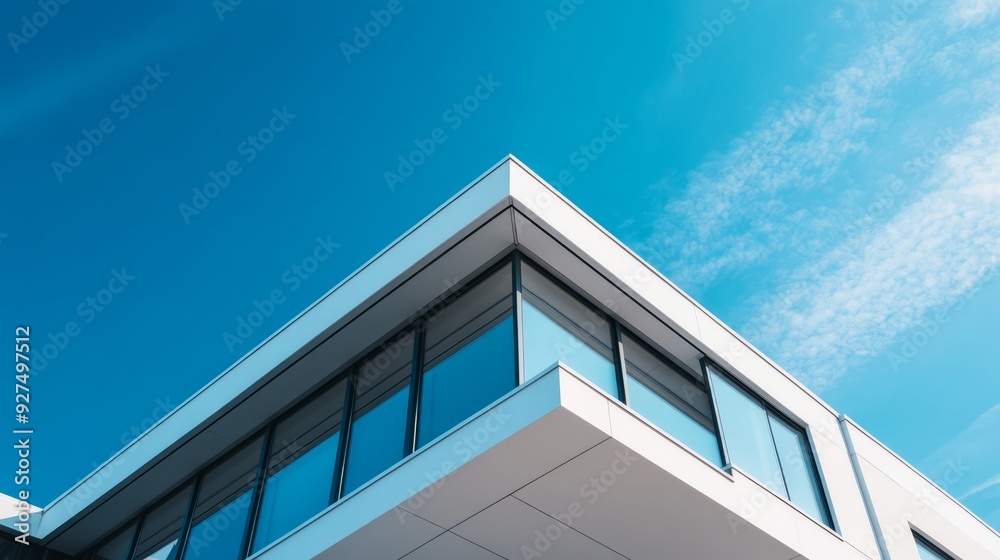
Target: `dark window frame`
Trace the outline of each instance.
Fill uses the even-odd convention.
[[[182,559],[191,528],[192,516],[197,493],[203,475],[230,458],[259,437],[265,438],[262,448],[262,458],[267,453],[272,442],[269,436],[278,425],[309,404],[337,383],[347,378],[347,386],[331,494],[328,507],[343,498],[343,486],[354,404],[354,397],[360,365],[384,351],[384,346],[410,329],[414,329],[414,358],[410,371],[411,399],[420,394],[412,392],[414,382],[419,386],[419,382],[423,348],[423,329],[428,317],[443,309],[504,266],[512,267],[512,293],[515,317],[520,317],[520,278],[519,255],[516,248],[484,265],[454,285],[451,290],[438,296],[412,316],[390,330],[365,350],[346,361],[344,366],[334,372],[303,398],[267,420],[256,430],[232,446],[220,456],[201,467],[193,474],[142,509],[139,514],[128,518],[90,548],[84,557],[91,558],[120,531],[134,521],[135,527],[126,560],[134,560],[143,522],[147,514],[175,496],[175,492],[187,487],[191,493],[182,522],[176,558]],[[263,485],[266,481],[266,466],[263,472],[258,465],[248,524],[243,536],[242,558],[249,557],[260,509]],[[404,445],[403,459],[414,452],[418,403],[408,405],[406,433],[408,442]],[[515,320],[515,352],[519,357],[521,350],[521,332],[519,320]]]
[[[347,381],[338,446],[328,507],[343,499],[346,462],[349,452],[356,392],[361,364],[385,350],[386,346],[410,329],[414,331],[413,355],[410,372],[403,459],[417,451],[417,427],[427,319],[442,310],[506,265],[511,269],[511,289],[514,338],[513,374],[516,388],[524,384],[523,295],[521,265],[526,263],[597,317],[607,322],[610,331],[612,358],[618,389],[617,401],[629,406],[623,336],[627,334],[645,349],[708,394],[713,428],[719,444],[724,470],[731,467],[721,426],[709,368],[733,382],[770,412],[805,434],[812,454],[814,475],[822,490],[825,508],[832,524],[836,522],[810,434],[706,356],[701,361],[702,380],[690,368],[681,366],[673,356],[600,304],[594,302],[573,285],[520,248],[514,247],[486,263],[425,305],[362,351],[352,357],[298,401],[266,420],[257,430],[243,438],[220,456],[177,485],[139,513],[126,520],[90,549],[90,558],[120,530],[135,522],[128,560],[133,560],[144,520],[148,513],[174,496],[174,492],[187,487],[191,493],[183,521],[178,553],[183,554],[191,528],[194,502],[203,476],[259,437],[264,438],[254,486],[251,507],[241,546],[242,558],[249,557],[259,519],[264,484],[267,480],[266,461],[273,443],[273,432],[277,426],[341,381]]]
[[[707,380],[700,379],[695,376],[679,365],[665,353],[646,341],[644,337],[637,335],[635,331],[622,325],[618,334],[621,339],[621,343],[624,350],[624,336],[626,335],[638,344],[642,349],[651,354],[657,359],[667,365],[670,369],[706,392],[710,402],[712,398]],[[718,428],[715,416],[714,407],[710,406],[710,413],[706,418],[715,429],[718,437]],[[667,387],[663,386],[664,390],[669,392],[683,402],[683,398]],[[628,375],[626,366],[627,358],[623,355],[623,374]],[[676,407],[682,411],[687,408],[691,408],[690,404],[684,402],[684,405]],[[623,380],[627,383],[627,379],[623,375]],[[629,405],[627,399],[624,404]]]
[[[761,406],[766,415],[772,415],[802,435],[807,443],[812,465],[811,473],[819,488],[822,499],[821,506],[830,522],[828,526],[822,519],[817,519],[811,515],[806,515],[839,534],[839,527],[816,451],[816,447],[807,426],[791,418],[727,370],[707,356],[701,360],[707,383],[711,384],[711,372],[715,373],[727,381],[737,390]],[[723,461],[731,468],[732,464],[725,448],[725,439],[720,422],[716,419],[720,443],[724,451]],[[784,467],[779,459],[778,466],[781,473],[786,496],[790,496],[787,478],[784,472]],[[714,416],[718,417],[718,413],[714,387],[711,388],[710,395]],[[777,449],[772,427],[769,419],[768,426],[772,445]],[[801,508],[788,497],[783,499],[801,511]]]
[[[931,552],[938,555],[945,560],[957,560],[956,557],[946,552],[928,538],[922,534],[911,525],[911,532],[917,545],[922,546]]]
[[[625,393],[623,387],[624,362],[620,363],[619,355],[621,342],[617,326],[621,322],[600,306],[581,295],[580,291],[558,276],[546,267],[539,264],[529,256],[519,251],[515,250],[518,255],[518,305],[521,305],[521,279],[520,264],[525,263],[540,274],[545,279],[553,283],[560,290],[582,305],[590,312],[606,322],[610,330],[610,337],[612,356],[610,360],[615,370],[618,395],[611,395],[620,402],[625,403]],[[523,382],[523,360],[519,358],[518,365],[521,377],[519,385]],[[521,322],[522,316],[519,312],[518,317],[518,328],[523,331]],[[523,346],[519,355],[523,357]],[[523,336],[519,331],[519,337]]]
[[[189,506],[191,502],[193,494],[197,489],[195,487],[195,478],[200,475],[200,472],[190,478],[186,479],[181,483],[167,491],[150,505],[142,510],[140,515],[128,519],[123,526],[126,526],[134,520],[136,523],[132,542],[130,546],[126,560],[132,560],[136,554],[141,536],[141,532],[147,520],[148,514],[160,507],[184,491],[188,492],[188,502],[185,506],[185,515],[182,522],[178,539],[182,538]],[[114,533],[94,548],[93,554],[96,555],[97,550],[113,537]]]

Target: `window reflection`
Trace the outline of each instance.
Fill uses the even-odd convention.
[[[343,494],[349,493],[403,458],[406,438],[405,434],[414,338],[414,332],[410,331],[388,344],[372,358],[362,363],[357,374],[356,390],[351,430],[346,466]]]
[[[618,397],[616,373],[612,358],[611,326],[604,317],[579,301],[529,265],[522,263],[523,328],[524,350],[523,364],[525,381],[544,372],[558,361],[565,364],[611,395]]]
[[[771,436],[768,417],[762,406],[724,378],[713,373],[713,387],[718,407],[721,426],[731,463],[738,467],[777,493],[787,498],[784,482]]]
[[[329,505],[334,483],[334,472],[340,434],[347,381],[342,380],[278,425],[275,429],[267,470],[267,480],[264,488],[258,524],[254,534],[253,552],[260,550],[299,525]]]
[[[192,528],[184,553],[185,560],[203,559],[214,560],[242,560],[241,546],[246,529],[261,452],[262,438],[258,438],[240,450],[204,475],[201,482],[193,515]]]
[[[815,475],[816,471],[809,445],[805,435],[800,429],[792,427],[786,422],[769,413],[769,419],[776,449],[788,494],[790,500],[811,515],[829,526],[831,522],[829,512],[827,511],[825,498]]]
[[[190,497],[191,489],[188,487],[175,494],[165,502],[148,513],[143,519],[139,540],[134,558],[138,560],[176,560],[177,548],[182,524]]]
[[[418,446],[429,442],[514,388],[514,329],[512,315],[512,284],[510,267],[507,266],[474,287],[442,311],[428,318],[425,341],[424,365],[421,386],[417,440]]]
[[[778,494],[786,498],[817,519],[832,527],[832,520],[820,483],[811,450],[804,430],[792,425],[764,406],[763,402],[752,397],[716,372],[710,371],[721,427],[731,462]]]
[[[628,388],[628,406],[664,430],[707,459],[721,466],[721,455],[712,419],[711,405],[706,390],[653,353],[629,334],[623,333],[622,337]]]
[[[276,425],[268,458],[251,552],[258,552],[329,506],[333,499],[353,491],[401,460],[408,451],[406,443],[427,444],[515,388],[515,333],[512,290],[512,267],[509,263],[465,291],[442,310],[422,319],[420,338],[411,327],[354,366],[351,381],[345,377]],[[717,434],[706,379],[690,377],[633,335],[622,333],[622,357],[628,406],[711,462],[722,464],[718,438],[724,436],[732,463],[829,526],[832,522],[806,433],[777,415],[759,399],[721,375],[710,372],[721,434]],[[521,363],[526,381],[562,362],[610,395],[621,398],[613,350],[617,345],[612,322],[535,268],[522,263]],[[201,478],[184,559],[241,560],[263,442],[258,438]],[[178,540],[191,492],[190,486],[143,516],[134,560],[176,560]],[[136,524],[109,540],[94,554],[97,560],[124,560]],[[412,371],[420,371],[419,395],[414,396],[416,426],[408,423]],[[337,489],[337,453],[344,448],[342,487]],[[353,382],[350,423],[345,416],[345,398]],[[422,361],[414,369],[414,355]],[[424,347],[413,348],[419,338]]]

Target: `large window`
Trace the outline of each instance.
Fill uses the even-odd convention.
[[[240,560],[267,547],[421,447],[425,446],[514,389],[521,374],[527,381],[561,362],[711,462],[723,465],[720,437],[732,463],[829,526],[831,518],[806,433],[723,374],[690,372],[561,285],[548,274],[514,257],[461,287],[447,302],[416,318],[376,350],[359,358],[305,403],[292,408],[209,469],[195,474],[184,488],[153,507],[93,551],[90,560]]]
[[[721,455],[712,417],[711,403],[703,383],[692,379],[658,356],[632,336],[623,333],[622,342],[627,378],[628,406],[676,438],[701,455],[718,465],[722,465]]]
[[[937,547],[921,536],[915,533],[914,536],[920,560],[952,560],[952,558],[946,554]]]
[[[184,553],[185,560],[241,560],[243,556],[243,540],[252,503],[255,483],[261,452],[262,438],[257,438],[205,474],[202,478],[193,515],[192,528]]]
[[[405,453],[410,376],[411,376],[414,334],[411,330],[388,344],[371,358],[362,363],[357,372],[352,424],[348,449],[343,494],[349,493],[403,458]]]
[[[133,558],[137,560],[176,560],[180,535],[187,507],[190,500],[191,488],[187,487],[175,494],[143,517],[137,548]]]
[[[616,369],[613,361],[611,325],[600,313],[581,302],[529,265],[522,264],[523,327],[524,351],[523,364],[525,380],[543,373],[558,361],[565,364],[611,395],[619,397]]]
[[[820,483],[809,444],[804,430],[784,420],[762,401],[731,382],[724,376],[710,369],[721,428],[731,463],[828,526],[832,526],[832,521]]]
[[[268,545],[329,505],[334,492],[335,468],[340,436],[347,381],[343,379],[275,427],[267,467],[267,478],[264,488],[258,523],[254,535],[253,553]]]
[[[511,269],[509,264],[468,291],[442,311],[427,318],[423,371],[421,383],[417,432],[417,445],[422,446],[448,430],[514,388],[516,383],[514,364],[514,336]]]
[[[788,499],[811,515],[829,526],[831,521],[826,505],[826,501],[817,475],[817,471],[807,437],[802,429],[787,422],[769,411],[769,419]]]

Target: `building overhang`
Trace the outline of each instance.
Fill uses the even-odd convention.
[[[810,425],[825,425],[837,414],[710,314],[514,158],[510,156],[473,182],[225,371],[44,510],[32,531],[45,545],[73,555],[115,529],[138,510],[183,484],[192,474],[227,451],[376,346],[396,329],[423,311],[458,282],[500,260],[516,248],[535,259],[676,358],[681,366],[696,372],[703,356],[747,375],[742,380],[763,394],[779,394],[788,414]],[[837,448],[845,446],[837,430],[828,435]]]
[[[411,455],[253,557],[257,560],[364,558],[396,559],[493,558],[609,559],[669,557],[697,560],[740,558],[748,560],[864,558],[832,532],[773,495],[738,471],[724,472],[682,445],[559,363]]]

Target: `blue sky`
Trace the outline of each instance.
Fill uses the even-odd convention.
[[[36,346],[52,341],[51,358],[32,379],[35,501],[46,504],[504,155],[512,152],[776,361],[932,478],[960,465],[963,476],[945,488],[995,527],[1000,526],[1000,391],[998,254],[1000,250],[1000,5],[984,0],[821,3],[731,0],[628,6],[610,2],[519,1],[447,8],[420,1],[295,4],[259,0],[142,4],[71,2],[43,18],[35,1],[15,0],[0,7],[7,44],[0,52],[0,156],[4,201],[0,209],[0,285],[6,329],[30,323]],[[240,321],[276,288],[284,295],[264,323],[233,339]],[[403,177],[398,161],[420,144],[434,151]],[[613,139],[599,155],[582,149],[602,134]],[[301,270],[304,258],[328,254],[314,270]],[[472,110],[454,106],[478,94]]]

